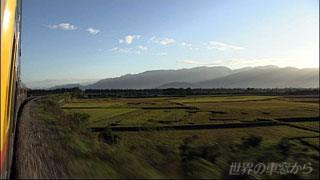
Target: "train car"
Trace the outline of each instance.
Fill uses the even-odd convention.
[[[10,177],[10,173],[14,148],[14,141],[16,125],[19,109],[26,98],[27,93],[25,85],[21,81],[21,29],[22,7],[22,0],[1,0],[1,170],[0,175],[1,179],[6,179]]]

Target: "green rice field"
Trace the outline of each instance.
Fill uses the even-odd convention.
[[[238,122],[276,121],[279,118],[314,117],[319,117],[319,104],[315,103],[293,101],[292,98],[288,98],[272,96],[237,96],[221,97],[207,96],[209,97],[199,96],[201,97],[161,98],[116,98],[94,99],[76,99],[63,105],[64,111],[68,113],[85,113],[90,115],[89,119],[93,127],[118,126],[166,125],[207,124]]]
[[[213,179],[238,178],[228,175],[231,162],[261,162],[265,163],[276,162],[296,162],[300,164],[311,163],[314,170],[310,175],[301,173],[293,175],[263,174],[253,178],[273,179],[286,178],[294,178],[306,179],[319,177],[319,109],[318,97],[254,96],[191,96],[189,97],[133,98],[110,98],[82,99],[72,98],[60,106],[65,115],[86,114],[87,122],[80,130],[73,130],[63,131],[62,135],[69,138],[70,144],[74,158],[72,168],[77,174],[76,178],[86,178],[90,177],[101,178],[170,178],[209,178]],[[89,128],[103,128],[107,129],[93,132]],[[155,127],[166,127],[156,130]],[[268,126],[261,126],[265,122]],[[127,129],[133,126],[133,130]],[[238,124],[245,124],[243,127]]]

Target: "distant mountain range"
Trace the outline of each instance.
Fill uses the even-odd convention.
[[[82,88],[84,87],[80,84],[66,84],[64,85],[60,85],[49,88],[51,89],[55,89],[68,88],[72,88],[77,87]]]
[[[83,89],[140,89],[163,88],[249,88],[298,88],[319,88],[319,68],[310,68],[300,69],[291,67],[281,68],[269,65],[269,66],[248,67],[232,70],[226,67],[221,66],[215,67],[197,67],[189,69],[169,70],[158,70],[148,71],[137,74],[128,74],[120,77],[103,79],[95,83],[84,86],[77,84],[70,84],[52,87],[55,88],[64,88],[79,87]]]

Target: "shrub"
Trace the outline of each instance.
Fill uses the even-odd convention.
[[[287,155],[292,147],[295,145],[291,143],[288,138],[283,138],[278,144],[277,146],[281,151],[283,154]]]
[[[81,128],[85,128],[87,127],[90,115],[83,113],[79,113],[75,112],[77,113],[73,113],[71,119],[72,117],[73,123],[74,125]]]
[[[194,140],[198,138],[197,136],[191,136],[193,137],[188,137],[184,140],[184,144],[181,145],[179,149],[180,149],[180,154],[183,162],[186,162],[192,160],[196,158],[202,158],[209,161],[214,162],[216,159],[220,154],[220,148],[218,144],[214,143],[209,143],[202,145],[198,145],[198,146],[191,144],[195,141]]]
[[[220,156],[220,148],[218,144],[216,143],[209,143],[211,144],[206,144],[202,146],[198,147],[200,148],[200,153],[201,151],[200,157],[201,157],[212,162],[215,162],[216,158]]]
[[[110,128],[108,129],[107,130],[100,133],[98,137],[101,140],[111,145],[116,144],[118,143],[120,139],[119,135],[113,133],[113,132]]]
[[[250,136],[246,138],[242,138],[242,145],[245,147],[258,147],[261,143],[263,139],[263,137],[254,135],[255,134],[251,134]]]

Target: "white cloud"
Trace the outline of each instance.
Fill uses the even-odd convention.
[[[117,53],[127,53],[136,54],[140,54],[141,52],[142,51],[138,51],[131,49],[133,48],[120,48],[116,47],[111,49],[110,50]]]
[[[68,23],[59,23],[61,24],[53,25],[49,25],[49,28],[55,29],[70,30],[74,30],[78,28],[74,25],[72,25]]]
[[[276,65],[280,66],[283,65],[283,62],[287,62],[288,60],[288,58],[268,58],[254,59],[236,58],[238,59],[220,60],[211,62],[195,61],[197,60],[185,59],[180,60],[176,61],[179,62],[189,64],[205,66],[226,66],[234,68],[236,68],[248,66],[256,66],[271,65]]]
[[[99,33],[100,31],[100,30],[92,28],[88,28],[87,31],[92,34],[94,34],[94,35]]]
[[[128,44],[132,44],[134,38],[132,37],[134,36],[128,35],[130,36],[126,36],[125,39],[126,43]]]
[[[140,35],[129,35],[124,38],[126,43],[129,45],[130,44],[132,44],[134,39],[139,39],[140,37]]]
[[[149,55],[161,56],[168,55],[168,53],[166,52],[161,52],[159,53],[152,53]]]
[[[119,39],[119,42],[120,44],[124,42],[124,40],[123,39]]]
[[[145,46],[139,45],[137,48],[141,50],[146,50],[149,49]]]
[[[159,39],[154,36],[149,39],[149,40],[153,42],[154,43],[160,43],[161,45],[165,45],[176,42],[175,39],[169,38],[167,38]]]
[[[158,53],[158,55],[168,55],[168,53],[166,52],[162,52]]]
[[[221,42],[215,41],[210,41],[209,44],[208,49],[216,49],[222,51],[230,49],[235,50],[243,50],[244,48],[239,46],[231,45]]]
[[[191,47],[193,45],[190,43],[183,42],[179,44],[182,46],[185,47]]]
[[[176,42],[175,41],[174,39],[170,38],[164,38],[166,39],[160,40],[160,44],[162,45],[166,45],[172,43]]]
[[[151,41],[152,41],[157,37],[154,36],[149,39]]]

